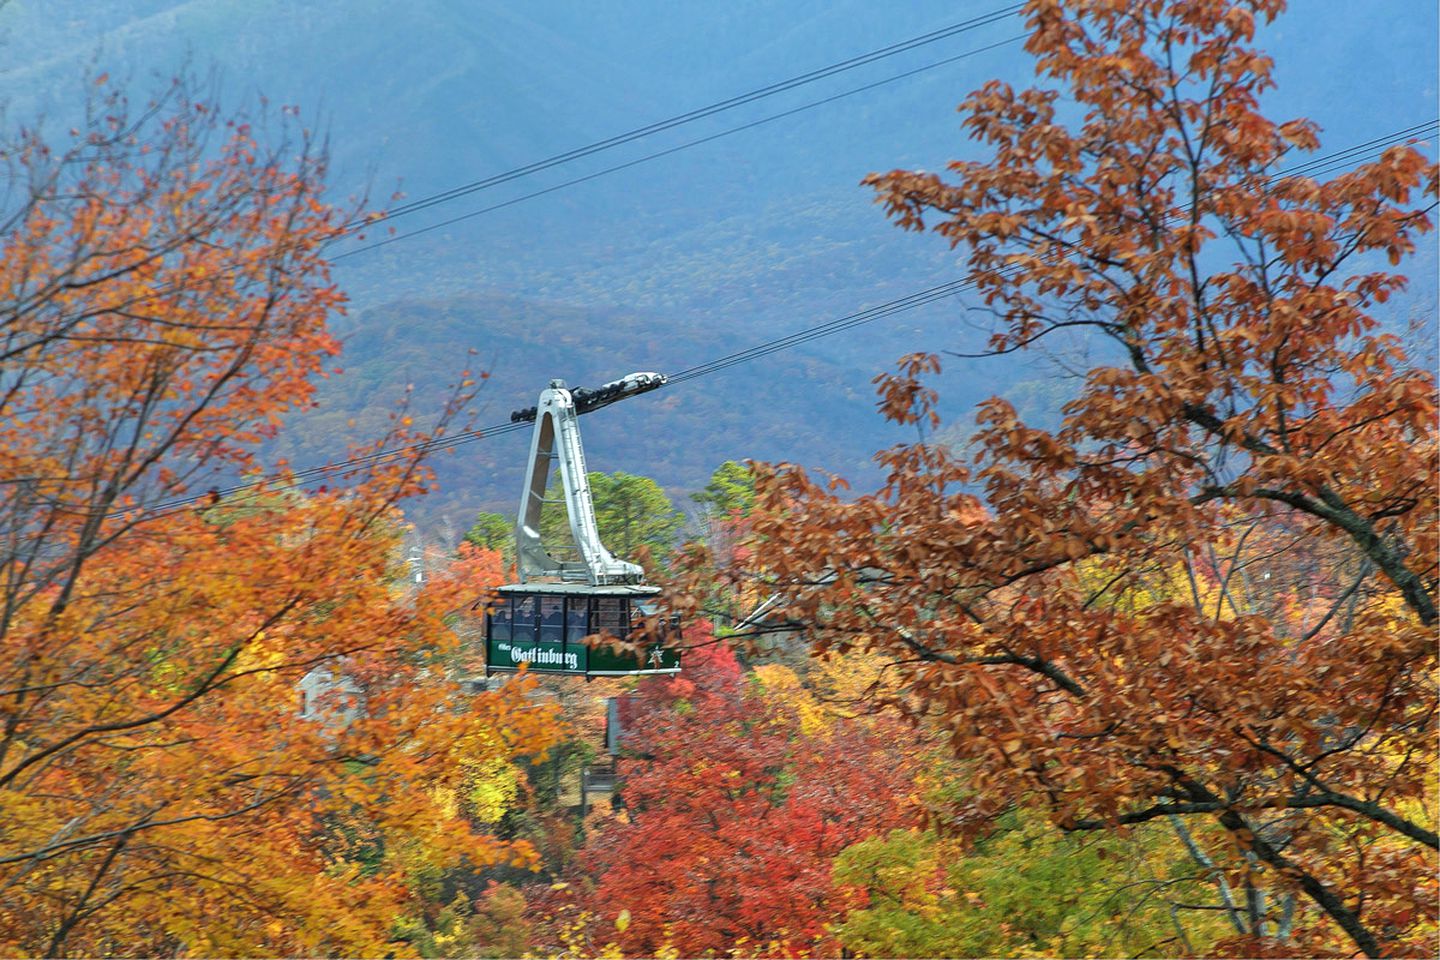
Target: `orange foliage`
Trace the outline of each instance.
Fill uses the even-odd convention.
[[[430,479],[413,452],[353,468],[347,489],[294,494],[284,478],[228,501],[215,492],[197,506],[174,502],[253,467],[256,444],[312,396],[311,380],[338,349],[325,320],[343,305],[320,252],[338,217],[320,198],[323,163],[302,133],[289,149],[266,150],[244,123],[224,121],[180,88],[136,116],[116,96],[97,106],[94,122],[60,153],[28,134],[8,152],[15,162],[0,276],[0,694],[0,952],[8,954],[395,954],[394,921],[415,907],[411,873],[457,864],[528,863],[530,851],[480,834],[444,803],[469,762],[542,750],[555,732],[520,684],[468,700],[456,699],[466,656],[446,619],[476,596],[475,578],[498,580],[498,558],[469,556],[411,595],[400,578],[398,498],[423,491]],[[398,416],[395,431],[366,452],[382,452],[421,438]],[[300,681],[329,677],[302,708]],[[455,415],[467,392],[463,382],[438,429]]]

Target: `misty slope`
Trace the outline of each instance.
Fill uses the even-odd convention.
[[[324,384],[321,408],[295,424],[278,449],[303,466],[335,456],[347,435],[378,426],[407,381],[424,392],[451,380],[473,346],[480,367],[494,367],[478,422],[501,422],[554,375],[587,385],[645,367],[668,372],[952,279],[958,268],[940,240],[895,231],[857,183],[865,173],[900,166],[934,169],[972,152],[953,106],[987,78],[1027,83],[1029,59],[1012,44],[710,143],[365,252],[355,239],[337,245],[336,279],[354,300],[354,314],[337,322],[347,340],[346,373]],[[418,0],[402,5],[374,0],[111,0],[13,0],[0,8],[0,90],[11,125],[43,113],[60,130],[79,105],[86,65],[129,79],[138,97],[187,59],[202,73],[216,69],[227,103],[257,98],[295,105],[329,135],[335,199],[367,192],[381,206],[398,184],[411,198],[452,187],[995,9],[1001,1],[742,0],[708,5],[646,0],[583,4],[567,0]],[[620,405],[586,421],[595,468],[651,473],[674,490],[696,487],[726,457],[787,458],[848,474],[862,473],[873,450],[899,437],[875,416],[869,380],[906,351],[981,350],[984,339],[959,300],[890,319],[687,386]],[[1360,15],[1339,0],[1307,0],[1266,32],[1281,86],[1271,96],[1276,114],[1314,116],[1330,151],[1435,115],[1434,11],[1378,4]],[[1019,24],[996,24],[836,78],[396,221],[400,234],[477,211],[1013,36]],[[942,386],[950,436],[966,434],[971,403],[995,391],[1010,394],[1028,417],[1054,417],[1059,387],[1042,360],[950,361]],[[509,504],[517,486],[523,439],[463,447],[442,469],[443,492],[416,513],[426,518]],[[1388,310],[1393,327],[1435,316],[1434,244],[1415,260],[1416,285]]]
[[[433,410],[466,364],[489,373],[476,404],[476,425],[507,423],[511,409],[530,405],[552,376],[575,386],[593,386],[638,369],[673,372],[740,347],[725,331],[671,323],[665,316],[545,303],[491,293],[437,300],[396,302],[361,312],[346,338],[339,373],[321,384],[318,408],[291,420],[273,449],[302,467],[343,454],[347,440],[378,434],[409,383],[414,386],[413,410]],[[798,462],[860,478],[871,478],[870,452],[906,436],[876,416],[868,373],[799,349],[630,400],[584,418],[586,449],[591,470],[637,472],[654,477],[677,497],[701,487],[721,461],[749,457]],[[413,517],[427,525],[446,519],[453,528],[481,509],[513,510],[529,445],[528,432],[471,442],[436,460],[442,491],[414,504]],[[879,340],[912,338],[919,330],[914,324],[881,334]]]

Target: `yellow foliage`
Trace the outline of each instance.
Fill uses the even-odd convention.
[[[798,719],[801,732],[807,736],[817,736],[828,732],[833,722],[833,718],[822,705],[818,704],[793,671],[787,667],[775,663],[754,667],[753,675],[768,696],[784,704]]]

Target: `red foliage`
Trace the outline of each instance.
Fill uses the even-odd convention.
[[[625,817],[606,827],[580,855],[581,870],[588,878],[579,906],[592,912],[603,927],[592,934],[599,943],[611,938],[609,925],[626,909],[630,918],[612,937],[628,954],[653,955],[667,944],[687,956],[738,949],[744,954],[793,956],[839,949],[827,936],[825,924],[843,908],[842,895],[832,887],[830,862],[843,848],[873,834],[917,821],[919,811],[910,798],[914,772],[895,742],[861,721],[841,721],[812,736],[802,733],[798,717],[780,699],[744,678],[730,648],[716,645],[691,650],[682,676],[644,682],[633,699],[626,744],[648,757],[623,762]]]

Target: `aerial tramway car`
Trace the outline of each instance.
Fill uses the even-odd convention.
[[[552,380],[534,407],[511,413],[512,422],[535,422],[515,531],[519,583],[501,586],[485,614],[486,674],[518,671],[523,663],[529,672],[593,677],[677,673],[680,668],[680,652],[668,645],[676,634],[675,623],[661,623],[661,630],[642,631],[643,620],[656,625],[654,600],[660,589],[645,582],[642,567],[611,555],[599,538],[577,416],[664,385],[666,377],[656,373],[635,373],[594,390],[569,390],[563,380]],[[576,557],[559,558],[541,541],[540,520],[552,462],[558,465]],[[645,637],[640,651],[618,649],[602,641],[627,639]],[[602,638],[599,644],[586,643],[586,638]]]

